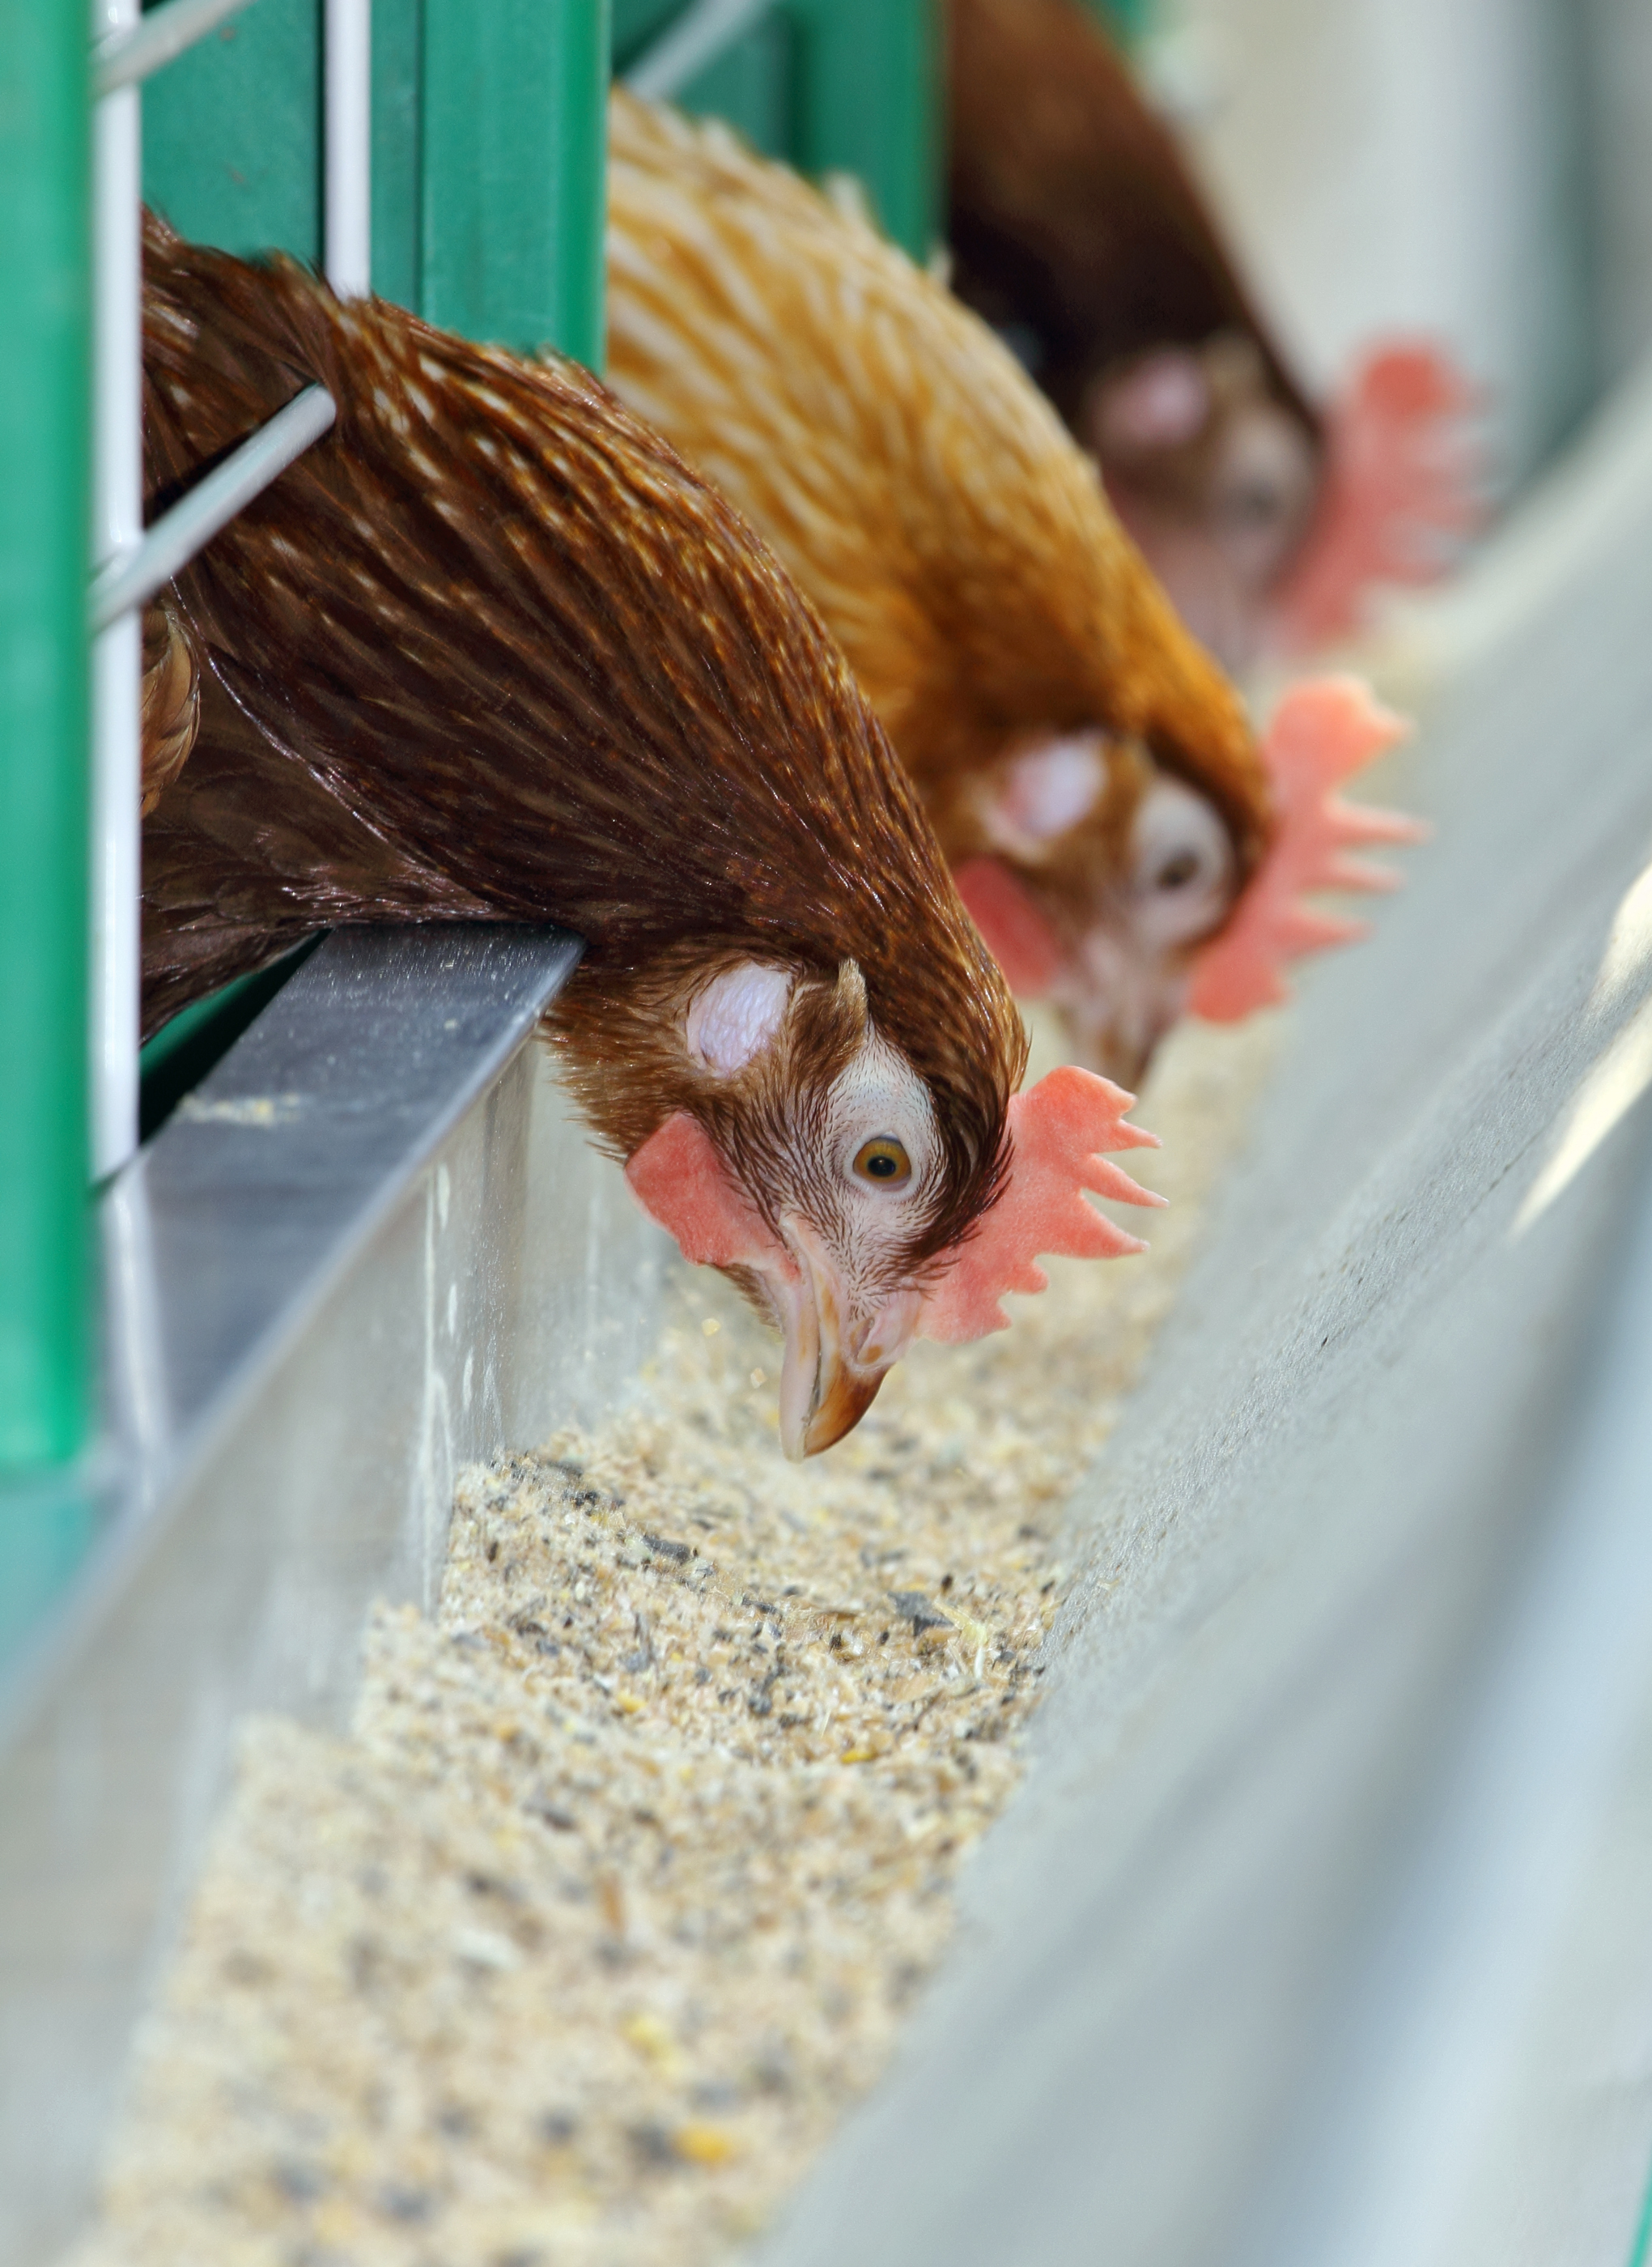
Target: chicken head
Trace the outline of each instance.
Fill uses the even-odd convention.
[[[677,1111],[629,1159],[626,1179],[646,1210],[675,1236],[686,1258],[727,1272],[785,1339],[778,1418],[784,1452],[795,1461],[829,1448],[856,1425],[916,1335],[966,1339],[1002,1325],[998,1294],[1044,1287],[1032,1256],[1050,1250],[1106,1258],[1143,1247],[1083,1203],[1083,1186],[1135,1204],[1159,1202],[1095,1153],[1152,1141],[1122,1120],[1131,1097],[1078,1071],[1057,1075],[1083,1082],[1077,1094],[1048,1082],[1013,1100],[998,1186],[976,1236],[937,1256],[931,1232],[944,1199],[944,1157],[931,1094],[910,1062],[871,1024],[859,970],[845,963],[833,985],[749,959],[725,969],[691,998],[683,1020],[683,1049],[705,1082],[698,1107]]]
[[[1301,682],[1281,701],[1263,745],[1277,819],[1261,868],[1241,891],[1231,838],[1217,809],[1190,787],[1162,772],[1142,751],[1091,734],[1051,740],[1010,759],[993,781],[981,811],[987,851],[961,862],[955,876],[961,895],[1018,996],[1047,999],[1064,1014],[1074,1055],[1094,1068],[1132,1082],[1144,1068],[1159,1039],[1185,1009],[1213,1021],[1232,1021],[1287,996],[1283,971],[1290,959],[1361,936],[1363,926],[1304,902],[1321,891],[1382,891],[1396,886],[1394,874],[1352,853],[1373,845],[1417,843],[1428,831],[1405,815],[1342,802],[1335,789],[1403,736],[1404,722],[1378,705],[1358,679],[1334,677]]]
[[[976,798],[978,845],[955,869],[959,892],[1019,996],[1049,999],[1064,1015],[1074,1061],[1128,1085],[1137,1082],[1159,1040],[1182,1011],[1195,956],[1229,915],[1241,879],[1233,840],[1222,815],[1209,798],[1159,766],[1141,745],[1094,730],[1035,740],[979,777]]]
[[[1188,627],[1229,670],[1242,669],[1254,657],[1275,586],[1298,550],[1313,511],[1319,481],[1319,448],[1293,406],[1273,391],[1262,356],[1251,339],[1229,331],[1194,347],[1163,348],[1100,373],[1085,389],[1078,416],[1079,434],[1100,463],[1109,498]]]

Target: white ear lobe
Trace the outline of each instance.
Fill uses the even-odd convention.
[[[997,777],[991,795],[982,813],[986,832],[995,848],[1030,859],[1089,815],[1103,792],[1108,770],[1100,735],[1085,733],[1053,740],[1012,760]]]
[[[686,1039],[690,1053],[705,1067],[722,1076],[734,1076],[775,1040],[784,1018],[794,979],[789,972],[757,963],[744,962],[723,972],[694,997],[686,1019]]]
[[[1209,378],[1198,356],[1188,350],[1166,349],[1144,356],[1126,371],[1105,380],[1098,390],[1095,421],[1103,456],[1114,451],[1129,455],[1182,447],[1200,432],[1213,408]]]

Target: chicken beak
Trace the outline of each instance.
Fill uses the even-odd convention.
[[[795,1463],[827,1449],[851,1431],[871,1405],[887,1373],[905,1352],[917,1324],[922,1294],[903,1290],[884,1300],[869,1320],[854,1324],[841,1271],[809,1223],[792,1215],[783,1222],[783,1235],[798,1267],[795,1276],[771,1286],[786,1339],[779,1391],[779,1421],[783,1450]]]
[[[1186,976],[1122,962],[1113,972],[1109,987],[1075,987],[1064,1001],[1071,1060],[1134,1092],[1141,1086],[1159,1044],[1183,1012],[1187,987]]]

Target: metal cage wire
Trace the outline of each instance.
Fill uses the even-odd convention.
[[[255,0],[172,0],[143,17],[139,0],[97,0],[94,16],[93,229],[92,788],[91,972],[90,1016],[92,1172],[101,1179],[121,1165],[137,1147],[140,1039],[141,737],[142,609],[223,526],[333,423],[335,405],[321,386],[307,388],[146,532],[142,520],[142,82]],[[363,296],[370,287],[370,0],[325,0],[324,52],[324,269],[340,296]]]

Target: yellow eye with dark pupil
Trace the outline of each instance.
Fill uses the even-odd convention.
[[[898,1186],[910,1180],[911,1173],[910,1158],[902,1143],[893,1137],[879,1136],[867,1141],[858,1152],[853,1162],[854,1173],[863,1179],[883,1187]]]

